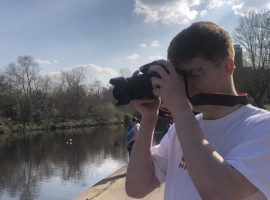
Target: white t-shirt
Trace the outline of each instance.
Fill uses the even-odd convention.
[[[204,134],[212,148],[214,148],[227,162],[241,173],[253,184],[257,187],[260,191],[248,198],[251,200],[259,200],[270,199],[270,112],[257,108],[251,105],[247,105],[241,107],[237,110],[221,119],[213,120],[204,120],[202,114],[197,115],[196,118],[202,129]],[[197,200],[201,199],[195,188],[187,170],[179,140],[173,124],[161,141],[159,145],[152,147],[152,155],[156,176],[161,183],[165,182],[164,200]]]

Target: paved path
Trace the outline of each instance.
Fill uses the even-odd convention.
[[[128,197],[125,192],[125,186],[124,188],[126,173],[126,167],[123,167],[109,176],[108,178],[104,179],[85,192],[76,197],[75,200],[130,200],[135,198]],[[162,200],[163,196],[164,186],[161,186],[161,187],[155,190],[144,198],[141,199],[143,200]]]

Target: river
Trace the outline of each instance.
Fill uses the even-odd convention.
[[[122,126],[106,127],[99,128],[77,129],[74,130],[49,132],[36,132],[15,134],[5,139],[1,135],[0,150],[0,199],[3,200],[70,200],[77,196],[99,181],[118,169],[127,164],[127,152],[124,145],[125,131]]]

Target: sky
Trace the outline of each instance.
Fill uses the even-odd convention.
[[[18,56],[31,55],[39,64],[41,73],[52,76],[62,71],[67,71],[77,67],[85,68],[85,72],[89,81],[100,81],[104,86],[108,86],[109,79],[123,74],[127,75],[142,65],[158,59],[166,59],[167,48],[172,38],[179,32],[194,22],[204,20],[216,22],[233,34],[233,30],[237,27],[239,17],[250,10],[259,10],[265,8],[270,8],[270,0],[236,0],[0,0],[0,70],[4,71],[9,63],[17,61]]]

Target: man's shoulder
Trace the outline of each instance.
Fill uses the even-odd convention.
[[[248,105],[246,106],[247,116],[247,121],[255,123],[266,122],[270,122],[270,112],[267,110],[250,105]],[[269,124],[270,126],[270,123]]]
[[[270,113],[268,110],[254,106],[250,104],[246,105],[245,106],[246,110],[248,110],[252,111],[256,113]]]
[[[242,122],[243,124],[243,129],[245,133],[245,138],[256,138],[257,140],[260,138],[266,139],[266,137],[268,141],[270,138],[270,112],[264,109],[258,108],[254,106],[250,105],[247,108],[247,113]]]

